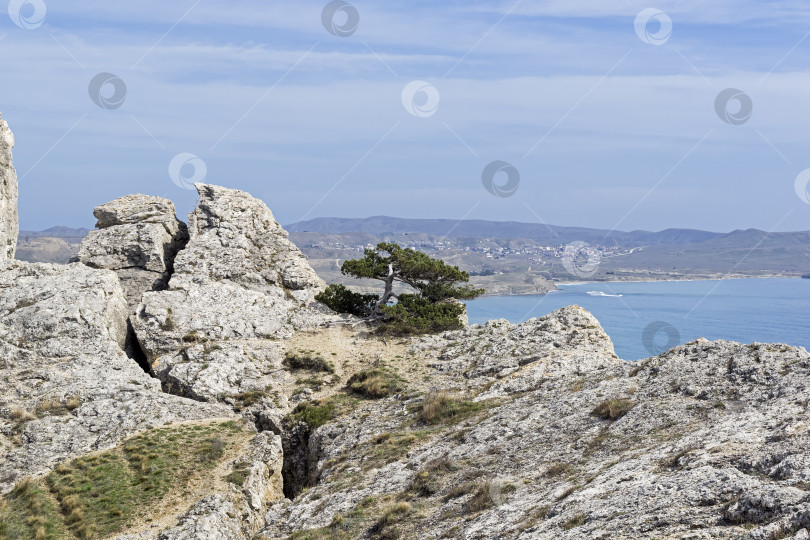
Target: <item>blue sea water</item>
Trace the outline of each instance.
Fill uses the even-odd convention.
[[[784,343],[810,349],[810,279],[736,279],[713,281],[637,282],[587,283],[560,286],[560,290],[544,295],[493,297],[484,297],[466,303],[471,324],[481,323],[491,319],[504,318],[516,324],[531,318],[542,316],[562,307],[575,304],[587,309],[598,319],[613,342],[617,355],[625,360],[636,360],[656,355],[674,346],[702,337],[712,340],[721,339],[741,342]]]

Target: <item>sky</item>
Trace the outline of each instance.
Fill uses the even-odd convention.
[[[14,162],[19,178],[21,229],[40,230],[56,225],[92,228],[94,206],[130,193],[144,193],[173,199],[181,218],[193,209],[197,196],[190,183],[195,180],[241,189],[265,201],[282,225],[317,217],[364,217],[382,215],[415,218],[511,220],[619,230],[685,228],[725,231],[753,228],[771,231],[809,230],[810,108],[810,5],[801,0],[666,0],[650,5],[647,0],[365,1],[174,0],[122,3],[97,0],[0,0],[0,52],[0,112],[15,134]]]

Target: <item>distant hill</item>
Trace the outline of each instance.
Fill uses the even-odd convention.
[[[20,231],[18,236],[22,239],[26,238],[41,238],[45,237],[49,238],[78,239],[84,238],[90,231],[89,229],[81,228],[73,228],[61,226],[55,226],[42,231]]]
[[[669,246],[684,245],[727,240],[732,243],[748,244],[752,247],[769,233],[753,229],[728,233],[720,233],[689,229],[671,229],[655,232],[637,230],[629,232],[573,227],[548,226],[536,223],[502,222],[480,220],[410,219],[380,216],[362,219],[344,218],[321,218],[295,223],[284,227],[291,232],[311,232],[331,234],[356,233],[362,232],[378,236],[388,236],[406,234],[428,234],[433,236],[491,238],[522,238],[553,243],[566,244],[575,241],[604,245],[620,245],[626,247],[664,245]],[[791,245],[795,240],[805,241],[810,232],[794,233],[772,233],[768,239],[782,239]]]

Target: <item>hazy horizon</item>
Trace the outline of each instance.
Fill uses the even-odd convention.
[[[297,222],[279,222],[283,227],[287,227],[318,219],[332,219],[363,220],[379,218],[403,220],[418,220],[418,219],[453,222],[468,221],[481,221],[495,223],[510,223],[557,227],[566,228],[580,228],[600,230],[609,230],[604,228],[592,227],[582,227],[575,225],[568,225],[552,223],[544,224],[527,221],[505,220],[490,220],[469,218],[465,220],[455,220],[451,218],[413,218],[400,216],[382,215],[373,215],[375,216],[355,217],[327,216],[320,216]],[[617,232],[634,232],[638,231],[658,233],[668,230],[692,230],[720,234],[728,234],[739,231],[755,230],[762,231],[753,227],[725,230],[696,229],[691,227],[671,227],[667,229],[616,229]],[[56,224],[40,229],[28,229],[21,226],[20,231],[33,232],[43,232],[56,227],[66,227],[74,229],[82,229],[93,230],[96,226],[92,223],[87,225],[75,226]],[[795,233],[810,232],[809,230],[796,230],[772,231],[782,233]],[[187,221],[185,215],[177,215],[181,221]],[[299,232],[311,232],[309,231],[295,231]]]
[[[295,4],[185,0],[172,5],[146,0],[136,5],[115,5],[99,1],[29,0],[9,3],[9,14],[0,12],[0,48],[4,53],[4,80],[14,82],[0,86],[0,112],[16,135],[14,158],[20,181],[20,226],[27,231],[62,226],[93,228],[92,207],[129,193],[145,193],[173,199],[182,218],[193,208],[197,193],[188,189],[192,174],[204,172],[204,182],[242,189],[265,201],[281,224],[319,217],[393,215],[425,219],[513,221],[628,231],[682,228],[724,232],[753,228],[766,231],[810,230],[810,204],[806,129],[810,8],[788,1],[663,1],[654,6],[631,0],[611,6],[596,0],[528,0],[392,4],[305,1]]]

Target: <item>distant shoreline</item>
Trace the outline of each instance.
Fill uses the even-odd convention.
[[[553,282],[554,286],[561,287],[576,285],[598,284],[635,283],[672,282],[720,281],[742,279],[804,279],[800,276],[781,275],[775,274],[757,276],[735,275],[731,276],[727,275],[722,275],[706,277],[699,277],[691,276],[680,279],[676,278],[657,279],[653,278],[622,279],[595,281],[571,281]],[[524,292],[516,292],[506,293],[498,292],[490,294],[486,293],[481,297],[531,296],[540,296],[555,292],[554,290],[542,292],[532,291],[528,290]]]

